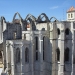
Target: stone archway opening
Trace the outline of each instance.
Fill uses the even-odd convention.
[[[2,55],[2,51],[0,51],[0,68],[4,67],[3,66]]]

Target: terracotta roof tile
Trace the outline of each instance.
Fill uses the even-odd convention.
[[[67,12],[75,11],[75,8],[72,6]]]

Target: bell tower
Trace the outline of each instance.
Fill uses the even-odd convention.
[[[71,7],[70,8],[67,12],[67,21],[75,21],[75,8],[73,6]]]

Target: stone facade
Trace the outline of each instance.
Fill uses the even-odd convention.
[[[6,21],[4,17],[1,17],[0,22],[0,51],[2,54],[2,61],[4,66],[3,67],[2,75],[75,75],[75,38],[75,21],[58,21],[55,17],[51,17],[49,21],[48,16],[47,18],[46,14],[42,13],[37,19],[32,15],[29,14],[24,20],[21,17],[19,13],[16,13],[14,16],[13,21],[11,23]],[[15,19],[16,15],[19,15],[20,19]],[[56,19],[52,22],[51,23],[51,19],[55,18],[53,19]]]

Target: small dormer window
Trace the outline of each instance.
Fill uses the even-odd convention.
[[[68,14],[68,18],[70,18],[70,14]]]

